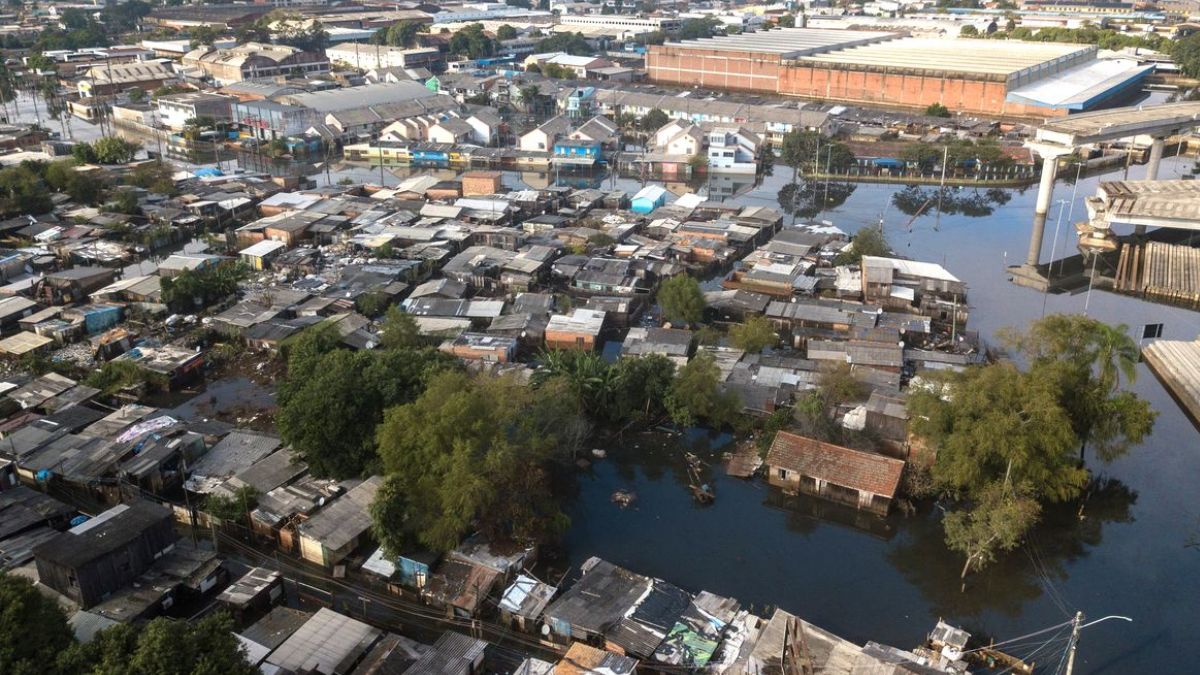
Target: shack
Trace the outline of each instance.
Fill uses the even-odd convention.
[[[803,492],[861,509],[886,515],[898,489],[905,462],[885,456],[838,446],[788,432],[782,431],[777,434],[766,459],[768,482],[786,490]]]
[[[382,476],[373,476],[355,487],[298,527],[301,556],[308,561],[328,567],[336,565],[356,548],[370,528],[371,520],[369,508],[382,481]]]
[[[94,606],[134,581],[175,545],[179,535],[174,531],[172,510],[142,499],[129,504],[118,505],[38,546],[34,551],[39,578],[42,583],[75,601],[84,609]]]

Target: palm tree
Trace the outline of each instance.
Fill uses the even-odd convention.
[[[1136,366],[1140,359],[1140,350],[1137,344],[1128,334],[1128,326],[1124,324],[1113,325],[1097,322],[1093,339],[1093,362],[1098,371],[1099,379],[1104,389],[1111,392],[1120,388],[1122,374],[1128,384],[1136,380]]]

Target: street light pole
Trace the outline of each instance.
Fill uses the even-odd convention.
[[[1133,618],[1117,615],[1109,615],[1084,624],[1083,622],[1084,616],[1080,610],[1076,615],[1073,621],[1073,627],[1065,674],[1072,675],[1080,633],[1083,629],[1111,619],[1118,619],[1129,622],[1133,622]]]

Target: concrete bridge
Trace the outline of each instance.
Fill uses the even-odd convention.
[[[1151,106],[1120,108],[1079,114],[1049,121],[1037,129],[1034,139],[1025,144],[1041,156],[1043,163],[1028,254],[1024,264],[1008,268],[1015,282],[1044,289],[1049,281],[1038,269],[1047,215],[1052,199],[1059,159],[1083,146],[1126,139],[1148,137],[1150,141],[1150,156],[1147,164],[1146,181],[1156,181],[1166,139],[1171,136],[1188,133],[1200,126],[1200,102],[1181,102]],[[1122,220],[1118,222],[1134,222],[1141,232],[1146,225],[1172,226],[1149,221],[1141,222]]]

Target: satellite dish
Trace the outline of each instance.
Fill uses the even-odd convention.
[[[550,628],[548,624],[543,624],[541,627],[541,631],[542,635],[547,636],[551,635],[550,634]]]

